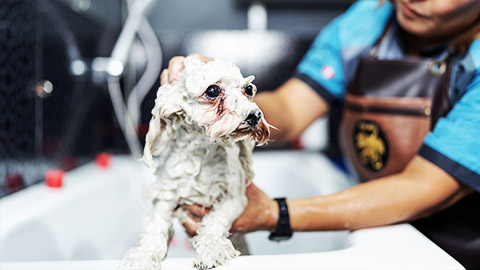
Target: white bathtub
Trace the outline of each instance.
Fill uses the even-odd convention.
[[[64,188],[52,189],[41,184],[0,199],[0,269],[115,269],[123,253],[137,242],[142,228],[143,217],[148,212],[149,204],[143,200],[142,190],[152,178],[151,173],[139,162],[132,161],[127,157],[114,157],[111,167],[104,169],[91,163],[66,174]],[[461,265],[408,224],[354,231],[296,233],[291,240],[279,243],[268,241],[266,231],[247,234],[246,238],[251,254],[233,260],[225,269],[464,269]],[[352,183],[321,154],[309,152],[276,152],[255,152],[254,157],[256,177],[253,181],[271,196],[285,196],[291,198],[330,193],[346,188]],[[192,250],[182,227],[175,222],[176,232],[162,269],[192,269]]]

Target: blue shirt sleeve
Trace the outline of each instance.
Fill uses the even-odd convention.
[[[371,45],[378,39],[389,19],[392,12],[392,6],[387,2],[380,6],[378,1],[357,1],[343,14],[335,19],[330,24],[323,28],[298,66],[295,76],[305,82],[324,98],[330,104],[334,101],[343,99],[346,83],[344,63],[349,61],[343,58],[357,55],[361,49]]]
[[[310,48],[298,66],[296,76],[305,82],[324,98],[327,102],[332,103],[336,99],[342,99],[344,88],[344,78],[340,50],[340,44],[338,34],[340,21],[343,17],[339,17],[322,29],[321,33],[317,37],[312,44]]]
[[[472,57],[477,67],[474,77],[467,86],[465,94],[462,97],[454,106],[447,116],[438,121],[432,133],[428,134],[425,139],[422,147],[419,152],[420,155],[440,167],[461,182],[480,192],[480,40],[477,40],[471,47]]]

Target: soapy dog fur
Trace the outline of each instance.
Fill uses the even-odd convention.
[[[252,100],[257,88],[252,83],[254,76],[243,77],[238,67],[229,62],[218,60],[205,63],[193,57],[187,57],[180,81],[174,84],[165,84],[159,88],[146,140],[143,160],[156,174],[156,181],[148,188],[148,194],[154,205],[146,221],[146,229],[137,247],[132,248],[126,253],[119,269],[160,269],[161,260],[166,256],[169,241],[172,236],[172,219],[174,215],[183,223],[187,214],[183,204],[198,204],[212,209],[202,220],[196,236],[191,239],[195,250],[194,265],[199,269],[208,269],[224,264],[241,253],[236,250],[229,239],[229,230],[233,222],[243,211],[247,203],[245,188],[253,177],[252,164],[252,151],[255,143],[261,145],[266,143],[270,133],[269,126],[257,105]]]

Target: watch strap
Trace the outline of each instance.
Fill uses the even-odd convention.
[[[278,203],[279,211],[279,215],[276,228],[270,233],[269,238],[270,240],[275,241],[279,241],[286,240],[291,238],[293,234],[293,232],[290,225],[290,220],[287,203],[286,202],[286,198],[274,198],[274,200]]]

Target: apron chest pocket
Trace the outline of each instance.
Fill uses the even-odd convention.
[[[420,147],[424,138],[430,129],[431,119],[431,97],[383,97],[361,96],[346,93],[342,121],[340,127],[340,138],[343,151],[350,165],[358,175],[361,180],[368,180],[388,175],[402,171],[407,164],[414,156]]]

